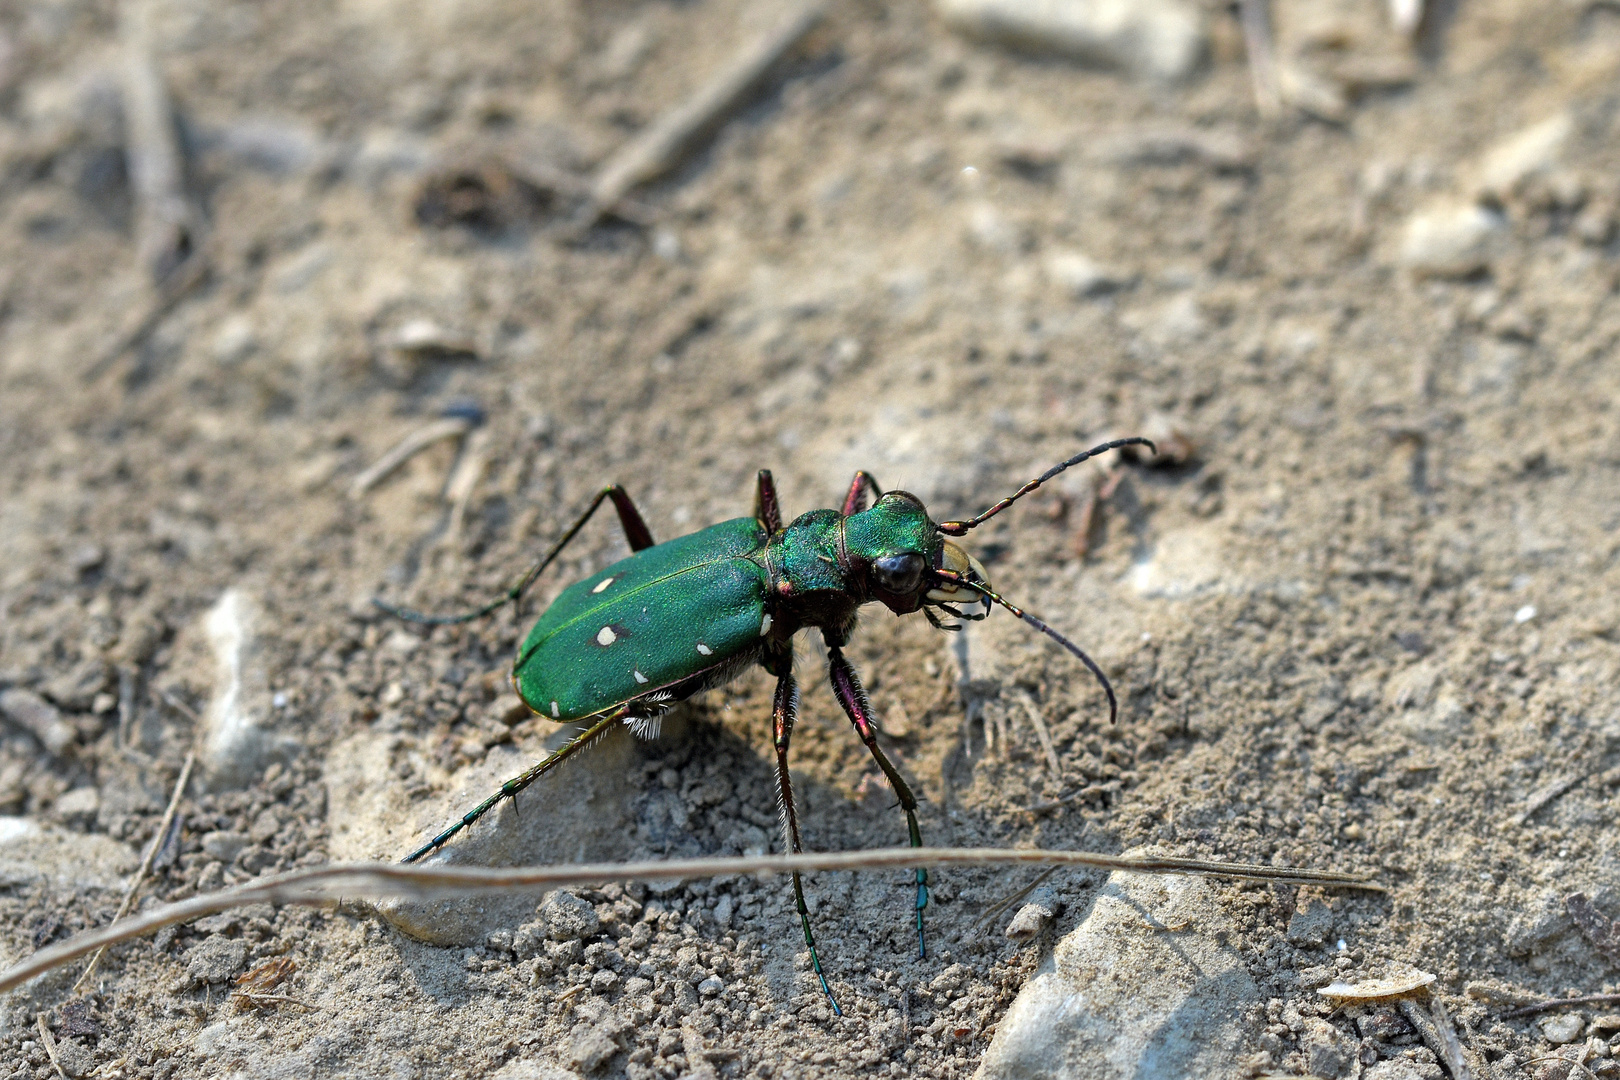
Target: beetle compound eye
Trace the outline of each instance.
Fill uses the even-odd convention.
[[[925,563],[923,556],[916,553],[906,553],[878,558],[873,565],[873,574],[880,585],[888,592],[905,595],[915,590],[919,584]]]

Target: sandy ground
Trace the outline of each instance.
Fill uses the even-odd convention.
[[[1429,970],[1486,1076],[1546,1075],[1547,1031],[1513,1002],[1616,990],[1614,966],[1564,914],[1570,892],[1619,917],[1620,653],[1620,296],[1620,16],[1610,4],[1465,2],[1428,56],[1414,56],[1372,4],[1278,5],[1283,50],[1351,91],[1340,117],[1258,119],[1234,15],[1211,7],[1208,64],[1175,87],[958,39],[917,2],[845,1],[703,153],[638,196],[638,217],[567,236],[535,167],[576,178],[725,61],[770,14],[736,0],[596,4],[355,0],[335,4],[168,1],[154,6],[165,72],[183,116],[212,272],[107,365],[106,346],[155,302],[134,254],[112,3],[53,0],[0,10],[0,690],[33,692],[68,724],[55,753],[14,723],[0,729],[0,952],[8,961],[109,918],[197,732],[189,716],[218,690],[204,620],[230,588],[261,613],[246,652],[271,738],[243,778],[199,777],[145,894],[148,903],[335,857],[392,857],[556,734],[502,697],[513,642],[557,589],[627,550],[609,519],[591,524],[521,614],[431,633],[379,619],[364,601],[377,592],[439,611],[487,597],[564,528],[602,483],[624,481],[660,539],[749,511],[755,469],[773,469],[789,513],[834,504],[857,467],[920,495],[940,518],[974,513],[1040,469],[1109,434],[1182,432],[1193,452],[1179,467],[1130,467],[1084,528],[1099,474],[1079,469],[970,537],[996,584],[1092,651],[1121,693],[1117,728],[1084,669],[1003,614],[954,639],[874,609],[850,651],[886,724],[885,745],[918,789],[929,842],[1127,849],[1373,871],[1386,897],[1228,884],[1216,887],[1270,1008],[1253,1019],[1248,1068],[1303,1074],[1306,1020],[1324,1019],[1357,1041],[1367,1075],[1443,1075],[1399,1019],[1367,1029],[1315,1005],[1326,979]],[[1026,974],[1088,907],[1096,876],[1058,875],[1064,909],[1049,934],[1019,946],[981,913],[1034,875],[990,870],[936,873],[929,959],[916,960],[904,873],[823,874],[808,881],[824,960],[847,1016],[832,1018],[806,967],[785,882],[743,879],[587,890],[502,914],[479,942],[428,946],[365,910],[249,909],[113,950],[85,995],[64,970],[0,1001],[0,1076],[53,1076],[34,1023],[44,1013],[69,1070],[108,1076],[718,1076],[969,1075]],[[490,832],[573,815],[541,859],[776,850],[767,677],[756,673],[677,710],[662,740],[609,747]],[[826,688],[818,644],[800,646],[805,712],[793,746],[807,845],[824,850],[902,843],[903,818]],[[1434,267],[1409,245],[1412,215],[1461,205],[1484,217],[1467,267]],[[440,442],[358,498],[352,481],[394,443],[446,412],[484,418],[467,439]],[[1477,179],[1497,141],[1562,114],[1568,136],[1492,193]],[[233,978],[274,956],[293,968],[256,1009],[227,1001]],[[1319,899],[1332,919],[1290,936],[1290,919]]]

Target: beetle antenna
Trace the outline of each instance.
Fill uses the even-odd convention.
[[[1101,686],[1109,703],[1111,724],[1117,723],[1118,704],[1116,695],[1107,677],[1096,663],[1081,649],[1063,635],[1041,620],[1030,614],[981,583],[969,581],[957,575],[936,571],[941,577],[976,591],[1052,639],[1075,656],[1090,670]]]
[[[961,536],[1002,511],[1023,496],[1032,492],[1063,471],[1090,458],[1114,449],[1134,445],[1146,446],[1152,453],[1157,453],[1155,443],[1144,437],[1129,437],[1110,441],[1092,448],[1062,462],[1027,483],[1011,495],[1001,500],[980,514],[965,521],[950,521],[937,523],[939,531],[949,536]],[[1054,633],[1047,628],[1046,633]]]

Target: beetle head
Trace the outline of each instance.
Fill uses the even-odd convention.
[[[899,614],[945,605],[989,605],[982,594],[963,587],[962,582],[986,584],[983,567],[960,547],[944,538],[918,497],[902,491],[889,491],[880,496],[872,507],[846,519],[845,534],[846,550],[864,573],[867,594]],[[966,614],[947,607],[954,614]]]
[[[1107,451],[1140,444],[1155,452],[1154,443],[1142,437],[1129,437],[1103,443],[1057,464],[971,519],[934,522],[916,496],[897,491],[885,492],[870,510],[844,518],[846,549],[854,562],[865,569],[868,595],[901,614],[921,609],[932,624],[945,630],[960,627],[943,623],[934,611],[935,607],[959,618],[978,620],[987,616],[993,602],[1059,644],[1084,663],[1099,682],[1108,698],[1111,723],[1117,716],[1117,697],[1102,670],[1074,642],[992,590],[981,563],[945,537],[962,537],[1070,467]]]

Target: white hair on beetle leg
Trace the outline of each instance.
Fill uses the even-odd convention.
[[[658,690],[639,699],[638,704],[649,710],[641,715],[628,715],[624,721],[626,727],[637,739],[648,740],[657,739],[661,732],[662,721],[673,701],[674,694],[667,690]]]

